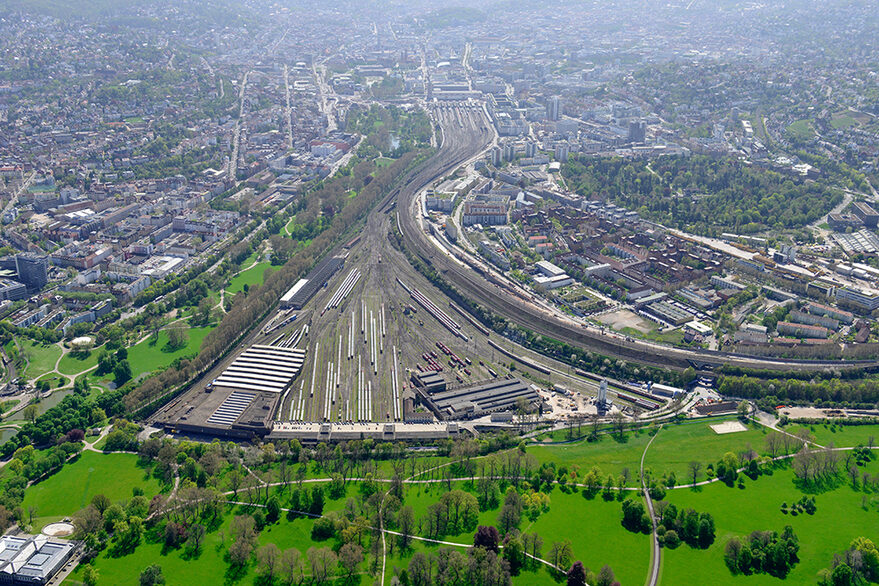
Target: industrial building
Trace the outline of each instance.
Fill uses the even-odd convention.
[[[212,388],[228,387],[236,390],[249,391],[264,391],[281,393],[299,373],[304,363],[306,354],[304,350],[262,345],[253,345],[236,358],[228,368],[216,379],[211,384]]]
[[[276,346],[254,345],[242,352],[219,376],[206,386],[204,393],[185,396],[186,401],[176,404],[160,417],[160,421],[169,431],[210,435],[222,435],[245,439],[268,434],[271,430],[273,415],[284,393],[299,374],[305,362],[306,354],[303,350]]]
[[[319,289],[325,285],[334,274],[344,266],[345,257],[341,256],[332,256],[326,258],[317,264],[308,275],[307,278],[301,279],[288,290],[281,298],[280,303],[281,309],[300,309],[316,294]]]
[[[421,373],[413,376],[416,392],[421,401],[441,420],[471,419],[499,412],[514,411],[522,398],[533,409],[541,402],[539,397],[530,386],[515,378],[490,380],[471,385],[448,389],[444,382],[436,381],[437,373]]]
[[[41,585],[47,584],[71,557],[75,549],[74,543],[54,540],[44,535],[33,536],[23,535],[14,536],[7,535],[0,537],[0,584],[18,584]]]

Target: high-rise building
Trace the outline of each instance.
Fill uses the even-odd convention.
[[[490,151],[491,164],[496,167],[500,165],[502,158],[502,152],[499,147],[495,146]]]
[[[528,140],[525,144],[525,155],[527,158],[531,158],[535,156],[537,148],[536,142]]]
[[[47,284],[48,280],[48,258],[44,256],[39,256],[32,254],[20,254],[15,257],[16,269],[18,276],[18,280],[25,284],[31,290],[39,290]]]
[[[646,138],[646,122],[642,119],[630,120],[628,135],[629,141],[635,143],[643,143]]]
[[[506,143],[503,147],[503,159],[506,161],[513,161],[515,157],[515,146],[511,143]]]
[[[546,106],[546,116],[548,120],[553,121],[558,121],[560,117],[561,111],[561,104],[559,96],[553,96],[548,99]]]
[[[555,146],[554,153],[555,159],[560,162],[565,163],[568,161],[570,154],[570,146],[564,143],[561,143]]]

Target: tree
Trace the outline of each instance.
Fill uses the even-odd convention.
[[[238,537],[229,548],[229,557],[232,564],[241,567],[243,567],[249,560],[253,551],[253,543],[242,537]]]
[[[508,532],[519,524],[523,507],[521,496],[515,488],[510,487],[506,493],[503,506],[500,512],[498,520],[501,531],[506,534]]]
[[[257,572],[271,584],[278,569],[279,564],[280,552],[277,546],[271,542],[258,549],[256,553],[257,559]]]
[[[272,495],[269,499],[266,504],[266,519],[269,524],[274,523],[278,520],[280,516],[281,508],[279,499],[277,495]]]
[[[32,424],[34,424],[39,414],[39,405],[32,403],[25,407],[22,411],[22,415],[24,419],[28,421]]]
[[[99,578],[99,573],[97,569],[93,566],[89,564],[85,566],[82,576],[83,583],[87,586],[96,586]]]
[[[566,539],[560,542],[554,542],[551,547],[549,555],[550,561],[559,571],[563,571],[562,568],[568,567],[573,556],[572,546],[570,541]]]
[[[746,400],[742,400],[737,407],[737,412],[739,417],[743,420],[747,419],[750,412],[750,407],[751,409],[750,403]]]
[[[153,564],[147,567],[140,573],[139,582],[141,586],[152,586],[165,584],[165,578],[161,568],[158,564]]]
[[[363,548],[359,545],[352,543],[347,543],[340,548],[339,555],[339,562],[346,574],[346,577],[350,580],[356,571],[358,567],[364,560]]]
[[[474,547],[481,547],[491,551],[498,552],[499,550],[500,537],[497,528],[493,526],[484,526],[480,525],[477,529],[474,538]]]
[[[411,506],[407,505],[401,508],[397,514],[397,526],[400,534],[400,546],[404,549],[408,548],[408,547],[411,542],[412,530],[414,523],[414,512]]]
[[[127,360],[120,360],[113,369],[114,377],[114,381],[117,387],[121,386],[131,379],[132,373],[130,365]]]
[[[324,583],[330,575],[330,570],[337,565],[338,559],[335,553],[329,548],[319,548],[311,547],[307,552],[307,556],[310,564],[313,580],[318,584]]]
[[[199,302],[196,317],[196,322],[204,326],[209,324],[211,317],[211,311],[212,307],[210,298],[206,297]]]
[[[190,550],[195,553],[199,552],[206,533],[206,529],[204,525],[197,523],[190,526],[187,531],[187,544]]]
[[[110,499],[103,494],[100,493],[93,496],[91,503],[102,515],[107,509],[111,504]]]
[[[651,525],[650,521],[647,517],[643,504],[640,502],[627,499],[623,501],[622,506],[623,515],[622,524],[628,530],[634,532],[648,532]]]
[[[304,577],[304,573],[301,554],[299,549],[291,548],[283,551],[279,565],[279,569],[282,581],[289,585],[302,583]]]
[[[617,584],[614,573],[609,565],[604,565],[599,572],[597,577],[595,586],[612,586],[615,584]]]
[[[408,565],[408,572],[411,586],[430,586],[432,583],[432,565],[430,559],[422,552],[416,552],[412,557]]]
[[[698,475],[701,469],[702,465],[699,461],[691,461],[688,466],[689,468],[690,474],[692,478],[692,483],[694,487],[697,481]]]
[[[831,575],[831,582],[832,586],[852,586],[853,582],[853,573],[851,567],[844,563],[840,563],[833,571]]]
[[[173,350],[177,350],[184,347],[188,344],[188,334],[184,328],[171,328],[167,330],[169,339],[168,344],[169,348]]]
[[[663,536],[663,545],[669,549],[673,549],[677,548],[680,544],[680,538],[675,530],[668,530]]]
[[[567,573],[567,586],[586,586],[587,574],[586,568],[584,566],[581,561],[575,561]]]
[[[509,564],[511,575],[517,575],[524,564],[525,558],[525,551],[524,544],[517,530],[513,530],[506,535],[503,544],[503,549],[502,556]]]

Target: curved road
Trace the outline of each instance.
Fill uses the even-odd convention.
[[[523,294],[491,275],[486,275],[439,250],[419,226],[415,216],[421,212],[413,209],[419,191],[429,186],[432,181],[484,152],[493,143],[489,123],[482,110],[470,107],[458,108],[446,106],[437,110],[437,117],[442,129],[443,140],[435,156],[400,187],[398,203],[400,225],[406,246],[434,268],[467,297],[515,323],[538,333],[609,356],[648,365],[681,370],[693,365],[697,370],[727,364],[740,367],[780,371],[795,370],[819,371],[833,368],[843,370],[879,369],[879,360],[849,361],[784,359],[708,350],[690,350],[644,341],[618,338],[564,319],[536,305]]]
[[[648,513],[650,517],[652,526],[652,545],[651,568],[646,582],[646,586],[656,586],[659,576],[659,572],[661,565],[661,549],[659,545],[657,533],[657,524],[651,497],[644,478],[644,462],[648,449],[662,428],[661,424],[656,432],[645,447],[640,462],[640,478],[642,491],[647,504]]]

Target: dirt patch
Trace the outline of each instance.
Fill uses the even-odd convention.
[[[646,334],[653,330],[653,325],[640,317],[636,314],[628,310],[620,310],[604,314],[598,317],[598,320],[616,330],[620,331],[627,327],[632,328]]]
[[[720,435],[725,434],[747,431],[747,429],[740,421],[728,421],[723,423],[712,425],[710,427],[715,433]]]
[[[56,523],[51,523],[45,526],[42,531],[43,534],[52,537],[65,537],[73,534],[75,528],[71,523],[63,522],[58,522]]]

